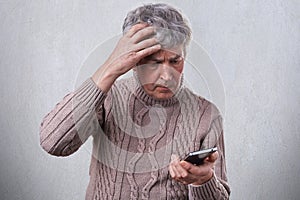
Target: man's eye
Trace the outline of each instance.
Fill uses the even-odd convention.
[[[164,63],[161,61],[150,61],[149,60],[148,65],[158,65]]]
[[[182,62],[183,58],[182,57],[178,57],[180,58],[177,58],[170,60],[170,64],[175,64],[173,65],[180,64]]]
[[[171,60],[170,63],[173,64],[179,64],[181,62],[178,60]]]

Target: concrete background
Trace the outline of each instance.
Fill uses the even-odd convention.
[[[223,80],[225,91],[225,108],[223,112],[225,117],[226,147],[228,175],[232,191],[231,199],[299,199],[300,169],[299,163],[300,141],[300,86],[299,82],[300,74],[300,3],[296,0],[277,0],[255,1],[238,0],[218,1],[214,0],[198,1],[177,1],[166,1],[181,9],[190,20],[193,30],[193,39],[204,47],[214,62]],[[74,154],[67,158],[59,158],[48,155],[39,147],[39,125],[44,115],[67,93],[73,90],[78,73],[84,61],[97,45],[120,33],[122,21],[128,11],[146,2],[143,1],[56,1],[0,0],[0,57],[1,83],[0,146],[0,194],[2,200],[21,199],[50,199],[83,199],[88,182],[88,170],[90,158],[90,141]]]

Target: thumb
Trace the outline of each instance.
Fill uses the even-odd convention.
[[[217,151],[215,152],[210,155],[205,159],[207,162],[211,162],[211,163],[215,162],[218,158],[219,157],[219,153]]]
[[[188,171],[192,169],[193,165],[190,163],[185,161],[181,161],[180,164],[184,169]]]

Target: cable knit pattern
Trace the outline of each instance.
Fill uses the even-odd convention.
[[[93,136],[93,147],[90,168],[90,181],[86,193],[86,200],[121,199],[228,199],[230,192],[227,182],[225,160],[222,119],[216,107],[208,101],[194,94],[182,85],[171,99],[163,100],[157,100],[146,94],[136,79],[132,78],[117,81],[107,94],[102,92],[91,79],[86,80],[78,89],[64,97],[62,101],[56,105],[52,111],[44,117],[40,130],[40,143],[44,150],[53,155],[64,156],[72,154],[86,141],[89,136]],[[201,186],[184,185],[172,179],[168,170],[168,166],[172,153],[182,157],[189,152],[214,146],[218,146],[219,158],[216,162],[214,177]]]

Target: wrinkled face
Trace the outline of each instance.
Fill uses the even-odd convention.
[[[142,59],[138,64],[136,68],[137,75],[146,93],[156,99],[166,99],[171,98],[174,94],[180,83],[180,80],[184,65],[183,49],[182,46],[166,50],[161,50],[149,56]]]

